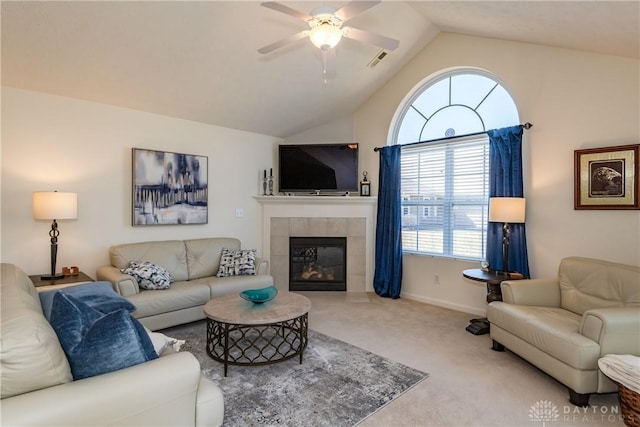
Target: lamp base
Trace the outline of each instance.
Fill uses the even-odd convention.
[[[56,274],[54,275],[42,275],[40,276],[42,281],[51,280],[59,280],[64,278],[66,276],[63,274]]]

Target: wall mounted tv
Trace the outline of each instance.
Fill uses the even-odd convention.
[[[358,169],[358,144],[308,144],[304,145],[279,145],[279,192],[290,193],[306,192],[310,193],[329,192],[357,192],[359,184]]]

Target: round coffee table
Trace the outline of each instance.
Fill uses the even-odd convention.
[[[228,365],[263,365],[289,359],[298,355],[302,364],[302,355],[308,341],[308,313],[311,307],[311,300],[301,295],[283,291],[272,300],[258,305],[246,300],[235,294],[214,298],[205,305],[204,310],[207,319],[207,354],[212,358],[224,364],[224,376],[227,375]]]

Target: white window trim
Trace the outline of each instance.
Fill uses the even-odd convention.
[[[491,72],[485,69],[473,67],[452,67],[443,69],[431,74],[420,81],[407,93],[400,103],[394,114],[390,123],[389,131],[387,137],[387,145],[394,145],[399,135],[400,126],[400,122],[413,103],[422,93],[426,84],[431,82],[434,84],[443,79],[454,75],[472,73],[482,75],[500,84],[509,95],[514,103],[519,114],[520,109],[515,98],[505,83],[497,76]]]

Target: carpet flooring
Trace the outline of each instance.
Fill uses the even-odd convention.
[[[491,349],[490,335],[472,335],[465,330],[470,319],[478,316],[431,305],[406,298],[394,299],[382,298],[372,293],[326,292],[303,292],[313,303],[309,316],[309,324],[314,330],[430,374],[429,379],[418,384],[362,422],[358,427],[541,427],[543,423],[531,421],[531,409],[539,402],[549,402],[556,407],[560,415],[559,419],[547,423],[546,427],[623,427],[617,393],[595,394],[591,396],[591,407],[582,411],[569,403],[567,387],[511,352],[496,352]]]
[[[224,378],[222,364],[211,359],[205,352],[206,322],[202,321],[163,330],[166,335],[187,341],[181,351],[190,351],[198,358],[204,375],[216,382],[222,388],[225,398],[225,427],[246,426],[300,426],[305,425],[338,427],[356,425],[406,391],[427,378],[428,374],[314,331],[309,330],[309,342],[300,365],[298,357],[271,365],[250,367],[244,366],[229,366],[228,376]]]

